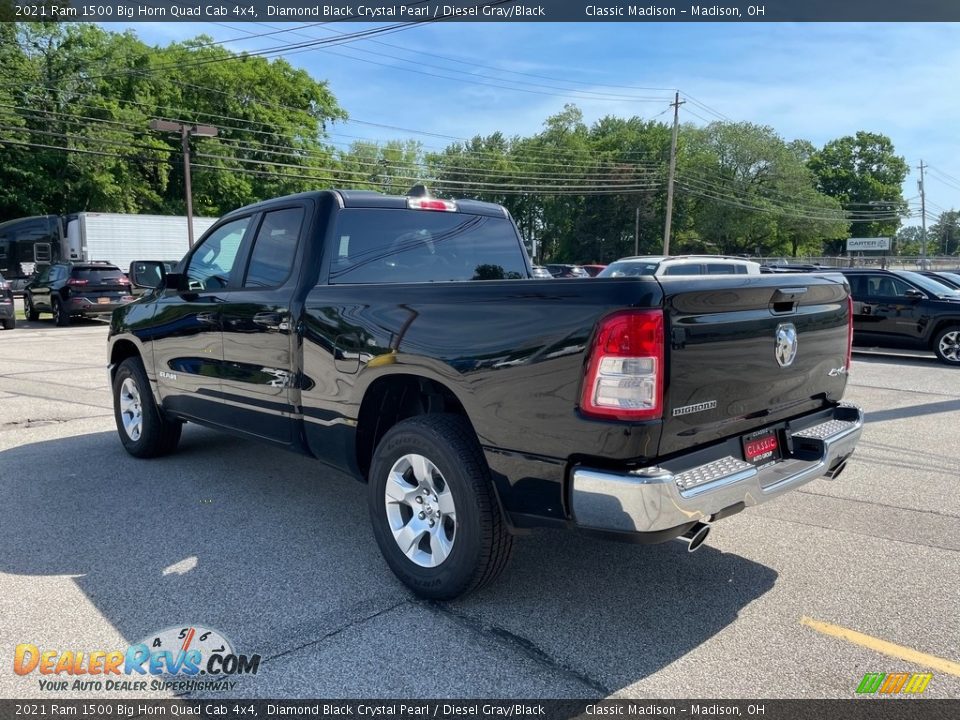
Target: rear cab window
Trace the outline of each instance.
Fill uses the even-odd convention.
[[[71,272],[71,277],[80,280],[85,280],[92,285],[104,280],[115,280],[126,276],[119,268],[115,267],[103,266],[105,267],[74,267]]]
[[[341,211],[335,236],[329,276],[329,284],[409,283],[517,279],[528,278],[526,259],[513,225],[507,218],[465,213],[399,209],[349,208]]]

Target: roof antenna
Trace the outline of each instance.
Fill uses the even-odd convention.
[[[418,183],[410,188],[407,193],[407,197],[430,197],[430,193],[427,187],[423,183]]]

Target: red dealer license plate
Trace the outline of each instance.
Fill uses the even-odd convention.
[[[746,461],[758,466],[765,465],[780,459],[780,453],[777,432],[773,430],[766,430],[750,434],[742,438],[744,456]]]

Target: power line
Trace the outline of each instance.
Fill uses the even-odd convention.
[[[622,192],[626,192],[653,187],[660,183],[632,180],[628,183],[603,185],[599,183],[582,185],[535,186],[531,184],[515,183],[489,183],[467,180],[456,180],[441,178],[436,178],[439,182],[449,185],[472,187],[486,187],[493,191],[508,188],[523,188],[530,192],[556,189],[579,190],[595,189],[616,190]],[[223,156],[207,153],[195,153],[197,158],[216,159],[254,165],[305,170],[303,166],[292,164],[261,160]],[[416,182],[425,179],[420,176],[394,174],[393,178]],[[336,174],[366,177],[363,173],[341,169],[332,171]],[[583,182],[578,178],[572,178],[572,182]]]
[[[548,168],[557,168],[567,172],[579,169],[598,174],[598,179],[604,179],[603,173],[610,175],[632,170],[635,174],[642,169],[648,175],[650,170],[656,170],[661,167],[660,163],[629,163],[606,160],[606,168],[601,161],[589,163],[549,163],[525,160],[492,154],[466,151],[467,155],[475,155],[483,158],[506,159],[513,165],[521,166],[511,170],[499,170],[488,168],[480,168],[451,164],[442,156],[427,159],[449,171],[461,171],[473,174],[500,176],[509,175],[519,176],[522,171],[528,177],[535,176],[551,180],[557,175]],[[218,141],[245,151],[287,157],[330,160],[335,156],[318,154],[316,150],[298,149],[294,146],[263,143],[252,145],[238,138],[222,138]],[[83,120],[89,123],[102,123],[121,128],[136,135],[153,136],[145,134],[144,125],[139,124],[45,110],[35,110],[22,106],[0,103],[0,107],[14,108],[22,111],[21,116],[34,119],[44,119],[48,116],[70,120]],[[341,161],[345,160],[363,165],[380,166],[390,161],[384,160],[366,161],[362,159],[341,155]],[[237,129],[246,133],[245,128],[233,128],[221,125],[221,129]],[[533,171],[523,169],[526,164],[538,169]],[[267,133],[272,136],[276,133]]]
[[[568,195],[577,196],[614,195],[622,195],[624,191],[618,189],[614,190],[604,189],[579,190],[561,189],[533,189],[529,188],[519,189],[504,189],[495,187],[478,191],[477,194],[521,195],[560,196]],[[288,174],[281,177],[292,179],[299,179],[328,182],[339,182],[336,178],[324,176]],[[253,175],[259,175],[276,176],[272,172],[242,168],[231,168],[230,172]],[[194,167],[224,170],[225,168],[219,166],[199,164],[194,164]],[[353,182],[353,184],[364,187],[372,185],[383,184],[369,181]],[[648,188],[639,188],[633,192],[640,192],[654,190],[656,186]],[[405,180],[401,177],[397,177],[393,180]]]
[[[852,218],[844,216],[842,212],[835,214],[819,214],[773,204],[766,206],[752,204],[741,198],[734,196],[711,193],[688,183],[688,181],[678,180],[676,185],[688,193],[734,207],[773,214],[778,214],[799,219],[804,219],[820,221],[847,222],[855,223],[864,222],[873,222],[898,219],[905,217],[911,217],[909,213],[878,217],[866,218],[862,217]]]
[[[173,112],[166,119],[181,121],[191,117],[197,121],[201,118],[212,118],[223,129],[275,137],[277,133],[275,129],[270,131],[224,124],[223,120],[253,125],[268,126],[265,122],[201,111],[186,111],[175,107],[158,104],[150,104],[122,98],[110,98],[119,102],[146,108],[145,116],[156,115],[156,110],[164,110]],[[422,134],[447,139],[466,145],[473,141],[463,138],[441,135],[413,129],[387,125],[360,120],[349,119],[344,121],[418,134]],[[525,149],[524,152],[534,158],[543,157],[560,160],[557,164],[566,167],[580,165],[573,163],[563,154],[545,149]],[[499,158],[495,153],[462,149],[461,153],[476,157],[484,157]],[[618,156],[654,156],[658,154],[654,151],[619,151]],[[187,86],[200,90],[229,95],[229,93],[212,88],[187,84]],[[303,113],[303,108],[295,108],[274,103],[264,103],[269,107],[278,107]],[[345,137],[368,140],[327,130],[326,135],[334,137]],[[73,102],[77,106],[103,110],[102,106]],[[77,92],[80,97],[100,97],[92,92]],[[526,164],[536,164],[537,160],[523,160],[519,159],[515,161]],[[46,86],[34,86],[49,90],[56,90]],[[440,151],[450,150],[449,146]],[[629,162],[625,159],[617,162]],[[656,164],[647,162],[648,166]]]
[[[435,58],[468,66],[491,70],[496,72],[547,80],[554,82],[565,82],[569,84],[576,84],[625,90],[637,90],[661,92],[674,92],[677,88],[652,87],[610,84],[604,83],[591,83],[570,79],[524,72],[501,67],[482,64],[473,60],[465,60],[397,45],[377,40],[362,40],[365,42],[395,49],[414,54]],[[276,27],[260,21],[257,25],[268,27]],[[337,32],[327,27],[318,28],[328,32]],[[228,25],[217,23],[228,27]]]
[[[663,102],[666,98],[614,94],[534,83],[506,78],[500,78],[494,82],[485,82],[475,79],[479,77],[490,80],[487,76],[464,72],[428,64],[384,53],[354,47],[350,48],[350,52],[358,52],[417,65],[417,68],[408,68],[358,57],[320,47],[315,49],[337,56],[405,72],[467,84],[489,87],[495,87],[502,90],[521,92],[575,99],[594,99],[636,102]],[[447,73],[458,73],[453,76],[440,74],[423,70],[424,66]],[[511,87],[503,83],[528,86],[527,88]],[[317,38],[303,33],[294,33],[302,37]],[[549,92],[549,90],[563,90],[563,93]],[[237,29],[220,22],[226,28]],[[338,37],[344,35],[337,32]]]

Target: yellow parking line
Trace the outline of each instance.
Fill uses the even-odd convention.
[[[823,634],[845,640],[880,653],[936,671],[960,677],[960,663],[955,662],[876,638],[862,633],[829,623],[812,619],[805,616],[801,618],[801,623]]]

